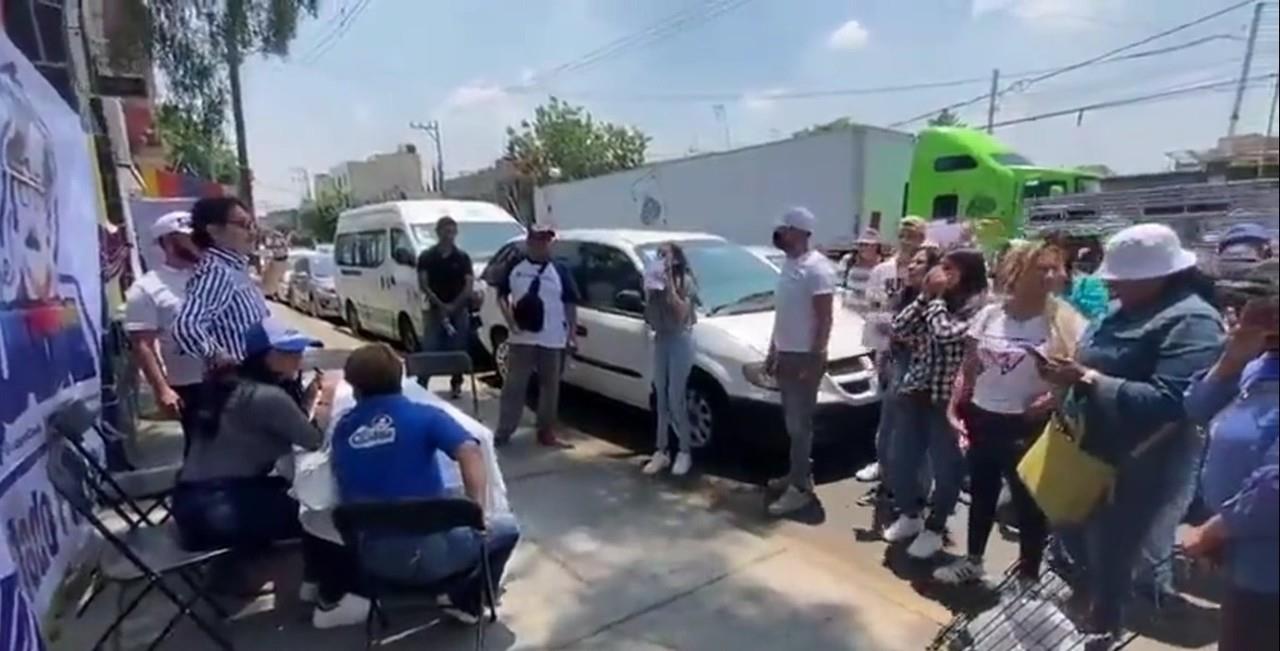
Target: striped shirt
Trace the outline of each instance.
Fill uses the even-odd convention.
[[[203,258],[196,268],[187,286],[187,296],[172,326],[173,336],[183,354],[210,361],[222,353],[238,362],[244,358],[244,335],[249,327],[265,319],[270,314],[263,293],[249,273],[249,260],[246,256],[215,247],[207,249]]]

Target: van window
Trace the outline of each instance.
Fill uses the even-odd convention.
[[[934,172],[949,172],[973,169],[977,168],[977,162],[972,156],[966,155],[957,155],[953,156],[943,156],[934,160]]]
[[[403,260],[407,261],[412,260],[416,261],[417,256],[416,252],[416,248],[406,232],[399,228],[395,228],[390,231],[391,244],[390,248],[393,253],[393,257],[398,261]],[[403,264],[412,264],[406,262]]]
[[[334,258],[337,264],[341,266],[357,266],[356,258],[357,236],[352,233],[337,235],[334,246]]]
[[[938,195],[934,198],[932,216],[933,219],[947,218],[953,218],[958,216],[958,208],[959,202],[958,195],[954,194],[948,194],[944,195]]]
[[[377,230],[361,232],[356,234],[355,259],[354,265],[369,268],[380,266],[386,258],[387,231]]]

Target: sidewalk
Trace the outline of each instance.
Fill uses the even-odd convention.
[[[641,651],[720,649],[891,650],[924,649],[938,624],[864,587],[866,577],[782,536],[764,536],[736,523],[732,515],[715,509],[693,479],[689,483],[643,478],[631,453],[587,436],[573,438],[578,447],[568,452],[544,452],[522,433],[501,455],[512,506],[523,525],[523,539],[509,568],[499,622],[488,629],[488,649],[616,649]],[[227,626],[238,649],[255,650],[362,648],[363,626],[318,632],[309,625],[309,611],[296,601],[297,559],[272,576],[276,592],[246,606]],[[393,638],[384,648],[470,649],[471,632],[409,614],[392,615]],[[86,649],[114,612],[115,594],[99,597],[82,622],[64,621],[54,650]],[[144,428],[143,447],[151,458],[169,457],[180,449],[180,438],[173,423],[153,423]],[[125,642],[150,640],[165,609],[158,600],[143,607]],[[165,647],[195,650],[212,646],[186,623]],[[493,408],[492,395],[483,406]]]

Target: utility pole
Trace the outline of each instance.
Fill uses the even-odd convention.
[[[436,164],[433,171],[432,178],[433,191],[443,194],[444,172],[440,126],[438,120],[433,120],[425,123],[410,122],[410,128],[424,132],[434,141]]]
[[[997,68],[992,71],[991,83],[990,86],[989,103],[987,115],[987,124],[986,129],[988,133],[993,133],[994,127],[994,121],[997,105],[997,99],[999,84],[1000,70]]]
[[[227,0],[223,39],[225,40],[228,69],[230,97],[236,141],[239,197],[253,210],[252,178],[247,149],[246,131],[242,101],[242,93],[240,73],[242,59],[239,44],[240,35],[245,33],[242,22],[245,18],[244,0]]]
[[[732,149],[731,140],[731,135],[727,117],[726,109],[724,104],[717,103],[712,106],[713,115],[721,125],[723,131],[725,146],[725,150]]]
[[[1264,8],[1264,2],[1259,2],[1255,5],[1253,17],[1246,46],[1246,50],[1239,80],[1237,86],[1229,122],[1228,137],[1235,135],[1240,117],[1241,108],[1255,50],[1255,46]]]
[[[313,199],[310,175],[306,168],[302,167],[294,167],[290,168],[292,180],[301,182],[303,189],[303,203],[310,203]]]
[[[1266,137],[1269,138],[1273,135],[1273,131],[1277,114],[1278,103],[1280,103],[1280,77],[1273,84],[1273,95],[1268,115],[1268,122],[1266,132]]]

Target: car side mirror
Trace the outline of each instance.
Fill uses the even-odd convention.
[[[637,290],[628,290],[620,290],[614,297],[614,306],[618,309],[628,312],[643,312],[645,307],[644,299],[641,293]]]
[[[416,262],[413,254],[409,249],[399,248],[393,251],[392,257],[394,261],[401,265],[410,266],[415,266]]]

